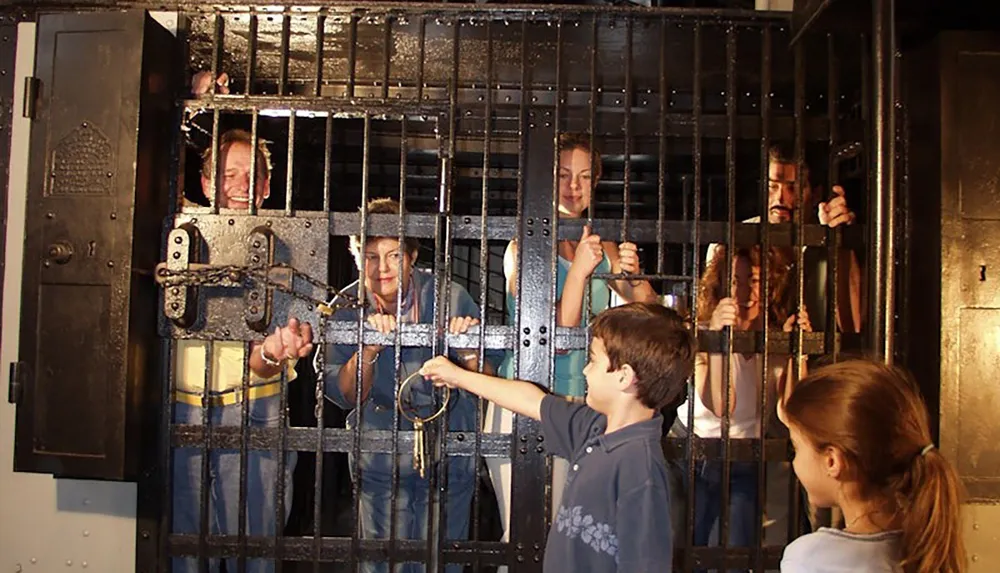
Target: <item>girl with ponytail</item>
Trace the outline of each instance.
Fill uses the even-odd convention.
[[[968,565],[961,535],[960,508],[963,488],[950,464],[935,448],[931,438],[926,407],[913,380],[900,369],[865,360],[851,360],[823,367],[796,384],[787,400],[779,406],[779,417],[788,426],[795,451],[794,470],[813,504],[820,507],[838,506],[844,513],[844,530],[822,529],[794,540],[785,550],[781,565],[781,573],[872,572],[915,573],[963,573]]]

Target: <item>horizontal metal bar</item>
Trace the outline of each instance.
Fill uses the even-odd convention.
[[[455,5],[421,2],[379,2],[377,6],[365,7],[356,2],[320,0],[294,0],[288,7],[280,8],[281,0],[241,0],[239,6],[227,7],[226,13],[247,13],[253,8],[264,9],[255,11],[263,14],[276,15],[284,13],[368,17],[393,16],[397,17],[416,16],[499,21],[508,20],[550,22],[562,18],[571,24],[576,16],[593,14],[602,15],[631,15],[635,18],[648,17],[651,21],[657,18],[676,19],[680,22],[691,22],[695,20],[709,20],[724,24],[728,23],[750,25],[790,24],[790,15],[781,12],[715,8],[689,8],[600,5],[516,4],[491,5],[481,8],[466,4]],[[142,8],[167,11],[189,11],[199,13],[213,13],[219,11],[215,4],[183,0],[33,0],[24,4],[41,8],[105,9],[126,8]]]
[[[285,434],[285,450],[290,451],[316,451],[317,429],[308,427],[280,428],[254,428],[247,428],[249,450],[277,450],[283,430]],[[204,426],[196,425],[174,425],[171,429],[171,447],[203,448],[206,442]],[[354,431],[337,428],[324,428],[323,433],[323,452],[352,452],[354,447]],[[361,434],[361,453],[392,453],[392,430],[366,430]],[[241,430],[240,426],[214,426],[208,441],[210,449],[236,449],[240,448]],[[480,454],[486,457],[510,457],[510,434],[483,433],[480,439]],[[448,432],[446,439],[449,457],[467,457],[475,455],[475,432]],[[415,432],[410,431],[399,431],[398,452],[412,451]]]
[[[687,244],[691,240],[693,221],[665,221],[660,223],[652,219],[629,219],[629,234],[631,241],[639,243],[657,243],[660,237],[659,226],[665,243]],[[404,216],[404,233],[407,237],[433,239],[437,214],[410,213]],[[480,239],[481,229],[478,216],[452,215],[450,219],[451,235],[454,239]],[[334,236],[356,235],[360,230],[360,215],[355,212],[332,212],[330,216],[330,234]],[[489,216],[487,240],[509,241],[516,236],[517,220],[512,216]],[[398,216],[389,214],[373,214],[368,216],[368,235],[392,237],[398,235]],[[728,233],[728,223],[720,221],[698,222],[700,244],[725,243]],[[761,244],[761,224],[742,223],[736,226],[736,246],[747,247]],[[796,234],[792,222],[770,225],[770,246],[793,246]],[[620,219],[594,219],[592,232],[605,237],[618,237],[622,223]],[[586,219],[560,221],[558,236],[560,240],[578,240]],[[826,227],[819,225],[805,225],[805,246],[825,246],[827,239]],[[863,225],[853,225],[844,229],[843,246],[850,248],[862,248],[865,237]]]
[[[346,561],[352,559],[384,561],[391,556],[398,561],[422,562],[426,557],[427,541],[419,540],[399,539],[395,541],[395,548],[390,551],[385,540],[353,540],[349,537],[282,537],[277,543],[274,537],[246,536],[247,557],[274,557],[279,554],[284,561],[311,561],[316,558],[315,547],[320,547],[319,561]],[[480,555],[483,563],[501,564],[506,562],[508,544],[494,541],[453,541],[441,550],[443,561],[451,563],[463,563],[470,559],[472,554]],[[238,536],[206,535],[207,549],[205,557],[234,557],[241,548]],[[199,536],[190,534],[170,534],[167,539],[167,551],[170,556],[199,556]]]
[[[317,429],[304,427],[282,428],[247,427],[248,450],[273,451],[279,448],[279,440],[285,432],[285,451],[316,451]],[[759,458],[758,450],[763,447],[764,460],[775,462],[788,461],[790,452],[788,439],[782,438],[767,438],[762,443],[756,439],[731,439],[731,459],[737,461],[753,461]],[[206,443],[204,425],[173,425],[171,429],[171,445],[175,448],[204,448]],[[511,434],[483,433],[480,437],[480,455],[484,457],[511,458]],[[323,452],[351,452],[354,447],[354,430],[338,428],[323,428]],[[361,434],[361,453],[392,454],[392,430],[366,430]],[[447,432],[446,447],[450,458],[475,456],[475,432]],[[208,449],[238,449],[241,438],[241,428],[237,426],[214,426],[208,441]],[[696,459],[717,460],[723,458],[723,444],[721,439],[695,437],[692,441]],[[667,459],[686,459],[687,438],[664,438],[663,450]],[[412,451],[415,431],[398,431],[397,453]]]
[[[190,111],[209,111],[216,110],[232,112],[257,110],[266,116],[268,111],[280,112],[294,109],[298,115],[312,114],[324,117],[332,112],[335,118],[363,118],[366,113],[370,116],[384,116],[384,118],[415,117],[434,118],[447,112],[447,107],[414,101],[367,102],[359,103],[353,99],[343,99],[326,97],[289,95],[283,96],[261,96],[217,95],[207,94],[203,97],[185,100],[181,103]]]

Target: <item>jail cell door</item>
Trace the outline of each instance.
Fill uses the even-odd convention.
[[[17,404],[15,469],[81,478],[131,479],[138,467],[140,426],[147,395],[156,395],[155,323],[156,293],[150,274],[158,254],[159,224],[167,210],[169,141],[159,135],[167,132],[174,86],[175,38],[143,12],[43,15],[38,22],[36,73],[29,81],[24,110],[32,120],[19,355],[10,372],[10,400]]]

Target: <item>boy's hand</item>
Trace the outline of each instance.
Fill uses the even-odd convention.
[[[275,360],[297,359],[304,358],[310,354],[313,349],[311,324],[307,322],[301,323],[294,317],[290,317],[285,327],[276,327],[274,332],[266,337],[263,343],[265,353]]]
[[[436,386],[447,386],[450,388],[456,388],[461,387],[459,383],[465,371],[461,368],[453,363],[443,356],[437,356],[425,362],[420,370],[420,374],[425,378],[433,381]]]

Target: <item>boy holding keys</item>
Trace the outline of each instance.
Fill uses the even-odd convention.
[[[690,331],[676,311],[651,303],[633,303],[603,311],[594,319],[589,360],[583,371],[587,382],[586,405],[548,394],[530,382],[497,378],[462,369],[440,356],[425,362],[420,373],[440,385],[463,389],[515,412],[540,421],[549,452],[568,459],[571,465],[560,507],[548,536],[543,568],[544,572],[670,572],[672,560],[668,475],[661,445],[662,417],[658,410],[675,399],[684,388],[693,366],[694,344]]]

